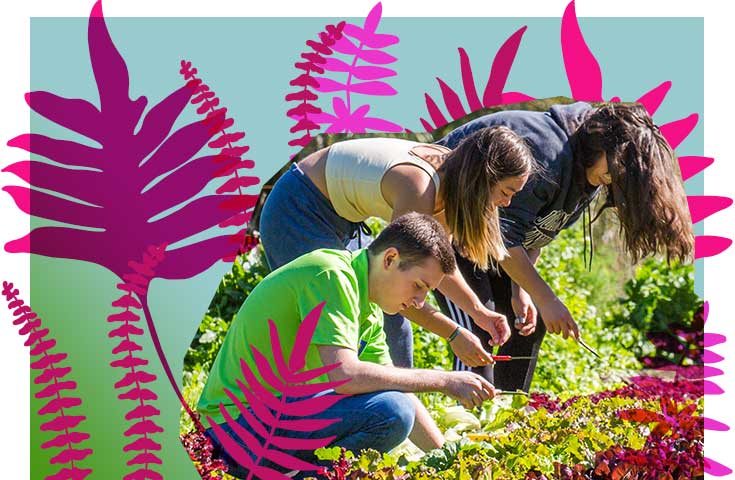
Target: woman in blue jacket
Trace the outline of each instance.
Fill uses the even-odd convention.
[[[458,255],[460,270],[481,301],[510,319],[516,319],[511,339],[499,348],[499,354],[533,357],[532,360],[508,362],[478,369],[501,390],[530,389],[537,356],[545,331],[579,339],[579,329],[567,308],[539,275],[534,266],[543,247],[552,241],[561,230],[572,225],[581,217],[590,218],[590,201],[603,192],[605,201],[599,212],[610,206],[616,210],[626,250],[633,262],[650,255],[663,252],[667,258],[687,259],[692,254],[694,239],[687,201],[675,154],[644,108],[640,105],[608,104],[596,107],[580,102],[570,105],[555,105],[548,112],[506,111],[480,117],[454,130],[437,143],[452,148],[464,138],[482,129],[503,124],[525,139],[531,148],[541,172],[530,179],[507,207],[500,209],[500,224],[509,256],[500,262],[501,270],[485,272],[478,270],[472,262]],[[482,337],[459,307],[439,296],[454,320]],[[455,369],[468,369],[461,361],[455,360]],[[537,323],[537,312],[543,321]]]

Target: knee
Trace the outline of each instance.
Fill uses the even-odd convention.
[[[382,414],[384,418],[383,422],[389,437],[393,440],[394,446],[399,444],[408,437],[413,428],[416,412],[414,403],[410,397],[404,393],[396,391],[388,391],[380,393],[378,400],[376,407]]]

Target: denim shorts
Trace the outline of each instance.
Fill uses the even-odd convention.
[[[259,230],[262,245],[270,268],[275,269],[297,258],[302,255],[321,248],[346,249],[351,239],[357,238],[360,233],[361,223],[352,222],[340,216],[335,210],[330,202],[295,163],[277,182],[266,201],[261,214]]]

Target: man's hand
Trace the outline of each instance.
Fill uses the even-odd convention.
[[[480,340],[470,331],[464,328],[460,328],[460,331],[456,338],[450,342],[451,349],[458,358],[466,365],[473,367],[483,366],[494,363],[490,353],[485,350]]]
[[[520,335],[527,336],[531,334],[535,331],[537,322],[537,310],[531,299],[530,295],[522,289],[518,288],[512,297],[511,301],[513,310],[517,318],[523,319],[523,323],[514,323],[515,328],[519,331]]]
[[[539,309],[543,320],[549,332],[553,334],[562,334],[565,339],[569,337],[579,338],[579,329],[566,306],[555,296],[551,299],[539,304]]]
[[[482,405],[482,403],[495,397],[496,391],[493,385],[484,378],[472,372],[464,371],[458,372],[446,372],[447,376],[442,392],[460,402],[465,408],[470,409]]]
[[[492,311],[482,306],[476,313],[471,316],[475,323],[475,324],[490,334],[491,340],[489,341],[490,345],[502,345],[510,338],[511,332],[506,317],[503,315]]]

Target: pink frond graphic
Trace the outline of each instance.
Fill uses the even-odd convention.
[[[533,100],[533,97],[521,93],[513,92],[503,93],[504,88],[526,27],[524,26],[512,34],[501,46],[495,54],[488,79],[484,89],[482,101],[479,99],[473,72],[469,57],[463,48],[459,48],[460,66],[464,94],[471,113],[490,106]],[[420,120],[425,130],[430,131],[443,126],[452,121],[463,117],[468,113],[463,106],[459,94],[441,79],[437,77],[445,106],[452,120],[447,120],[433,98],[428,93],[424,94],[427,110],[434,124],[433,126],[426,120],[422,118]]]
[[[729,475],[733,473],[732,469],[713,460],[709,458],[705,457],[704,460],[704,469],[707,474],[719,477],[723,477]]]
[[[113,351],[113,355],[123,354],[122,358],[111,361],[110,366],[123,369],[125,373],[114,385],[115,390],[128,389],[118,395],[118,399],[136,402],[134,408],[125,416],[126,420],[135,422],[125,433],[125,437],[135,437],[122,448],[124,452],[140,452],[126,462],[127,466],[143,466],[138,470],[127,475],[137,479],[138,472],[154,475],[161,475],[150,468],[163,463],[156,453],[160,450],[160,445],[151,439],[151,435],[164,432],[162,428],[151,419],[160,415],[160,411],[151,404],[159,397],[151,388],[145,388],[142,386],[157,381],[157,376],[141,369],[150,362],[135,353],[143,350],[132,338],[146,333],[138,324],[142,317],[134,310],[144,310],[154,345],[166,371],[171,372],[165,360],[155,328],[147,312],[147,290],[151,279],[155,277],[158,264],[165,259],[165,244],[146,248],[138,260],[129,260],[127,263],[132,272],[121,275],[126,283],[118,284],[118,289],[128,294],[115,300],[111,305],[122,310],[108,316],[107,320],[114,328],[107,334],[111,338],[120,337],[121,341]],[[181,396],[176,385],[175,391]]]
[[[714,382],[708,380],[704,380],[704,391],[705,395],[720,395],[725,393],[723,389],[719,385]]]
[[[463,88],[471,111],[475,111],[483,108],[483,104],[480,101],[474,81],[474,76],[469,58],[465,50],[461,47],[458,49],[460,57],[460,65]]]
[[[732,205],[733,200],[727,197],[713,196],[699,196],[689,195],[687,199],[692,219],[692,223],[695,224],[720,211]]]
[[[704,333],[704,346],[708,348],[714,346],[721,344],[726,342],[726,338],[724,335],[713,333]]]
[[[209,162],[203,159],[201,168],[192,167],[209,179],[223,176],[221,163],[224,159],[231,163],[226,167],[226,175],[235,175],[217,189],[217,194],[234,193],[237,201],[233,202],[227,196],[223,197],[219,205],[220,209],[231,210],[225,218],[218,218],[215,223],[221,227],[234,225],[226,220],[232,216],[250,212],[255,203],[256,195],[246,195],[243,189],[260,184],[259,178],[252,176],[242,176],[241,170],[254,167],[254,161],[242,161],[241,155],[248,151],[250,147],[236,144],[246,136],[244,132],[227,133],[227,129],[234,125],[234,119],[226,117],[227,109],[220,106],[220,99],[216,97],[215,92],[198,77],[190,62],[182,59],[180,72],[190,89],[194,88],[193,93],[199,93],[190,100],[192,104],[204,103],[198,108],[197,113],[206,115],[203,121],[208,124],[210,134],[220,134],[217,138],[207,144],[209,148],[219,149],[220,153]],[[257,241],[242,228],[230,237],[233,241],[221,255],[222,261],[231,262],[238,255],[245,253],[256,245]],[[183,218],[184,222],[190,217],[202,218],[202,214],[189,211]],[[171,181],[171,186],[179,186],[181,179],[177,178]],[[194,231],[199,227],[193,223],[189,227]],[[177,230],[185,230],[182,225]],[[217,218],[210,216],[210,220]],[[186,176],[188,171],[181,175]]]
[[[599,64],[587,45],[580,29],[576,14],[574,0],[568,4],[562,17],[561,36],[561,43],[564,63],[571,91],[571,96],[576,100],[599,102],[603,101],[602,92],[602,76]]]
[[[322,76],[313,78],[319,83],[315,90],[324,93],[344,94],[332,96],[332,105],[334,109],[332,113],[316,111],[309,115],[309,120],[320,125],[327,125],[325,133],[363,133],[369,130],[378,131],[400,132],[404,130],[401,126],[386,120],[366,115],[370,108],[370,104],[364,104],[355,108],[353,101],[355,95],[380,96],[389,96],[398,94],[395,88],[383,80],[396,75],[395,70],[382,66],[394,63],[398,59],[382,50],[399,42],[398,36],[376,33],[382,14],[382,8],[379,2],[373,7],[365,21],[363,26],[342,22],[342,35],[330,45],[329,54],[336,53],[345,55],[344,59],[333,56],[327,58],[319,57],[324,61],[320,65],[324,72]],[[312,139],[311,135],[308,131],[303,137],[293,140],[288,144],[304,146]],[[337,79],[326,76],[327,73],[346,74],[346,78]],[[367,65],[357,64],[364,61]],[[292,114],[293,109],[287,113]]]
[[[238,423],[230,410],[221,402],[220,410],[231,433],[227,432],[211,418],[206,417],[215,435],[230,456],[252,473],[248,478],[254,475],[260,479],[281,478],[273,475],[273,470],[266,472],[260,465],[261,459],[266,459],[288,470],[314,471],[318,467],[303,460],[294,452],[311,451],[329,445],[335,437],[301,439],[288,435],[288,431],[301,432],[315,432],[332,424],[340,419],[309,418],[325,411],[346,396],[328,392],[329,389],[337,388],[346,382],[333,382],[313,383],[315,379],[324,374],[312,375],[314,369],[324,373],[338,365],[331,365],[301,372],[306,366],[306,358],[316,326],[324,305],[324,301],[309,312],[301,323],[296,333],[293,347],[284,351],[276,324],[269,319],[273,364],[254,346],[250,347],[255,366],[263,383],[256,377],[251,366],[241,357],[240,362],[243,380],[235,379],[239,392],[225,391],[235,409],[240,412],[246,423]],[[300,374],[309,374],[309,379],[293,381]]]
[[[683,156],[678,158],[683,181],[689,179],[709,166],[714,162],[714,158],[694,156]]]
[[[703,357],[703,361],[706,363],[718,363],[723,361],[724,357],[710,350],[706,349],[704,352]]]
[[[710,257],[720,254],[732,245],[732,240],[728,238],[717,236],[703,236],[695,236],[695,259]]]
[[[513,63],[517,54],[520,43],[527,28],[525,25],[511,35],[498,50],[493,61],[488,79],[483,96],[483,106],[486,107],[502,104],[503,100],[502,95],[504,89]]]
[[[47,385],[35,394],[36,398],[49,400],[36,412],[41,416],[52,416],[51,420],[43,422],[40,426],[41,431],[60,432],[40,445],[41,449],[61,449],[58,453],[50,458],[50,464],[66,465],[61,469],[47,478],[82,479],[88,476],[94,470],[80,468],[80,464],[94,452],[92,448],[75,448],[78,444],[86,442],[90,437],[88,433],[76,430],[87,417],[83,415],[72,415],[83,403],[81,398],[72,396],[62,396],[63,391],[73,395],[77,387],[76,382],[70,380],[59,381],[71,374],[72,368],[58,365],[68,357],[67,353],[50,351],[56,346],[56,341],[49,337],[51,330],[42,327],[42,321],[20,297],[20,293],[11,282],[3,281],[2,292],[15,319],[13,323],[20,328],[20,334],[28,337],[24,343],[29,348],[32,357],[39,357],[31,363],[31,370],[40,371],[34,379],[34,385]]]
[[[293,347],[289,364],[290,371],[299,371],[305,367],[307,351],[326,302],[321,302],[304,318],[298,329]]]
[[[454,118],[460,118],[466,115],[466,113],[462,105],[458,94],[447,85],[444,81],[439,78],[437,78],[444,101],[446,107],[450,114]]]
[[[661,133],[666,139],[672,149],[676,149],[691,132],[698,122],[698,114],[692,114],[687,117],[682,119],[665,124],[660,126]]]
[[[704,417],[704,428],[708,430],[721,431],[729,431],[730,427],[725,424],[710,418]]]
[[[649,115],[653,116],[665,98],[672,85],[673,82],[667,81],[640,97],[636,102],[642,104],[646,109]]]

